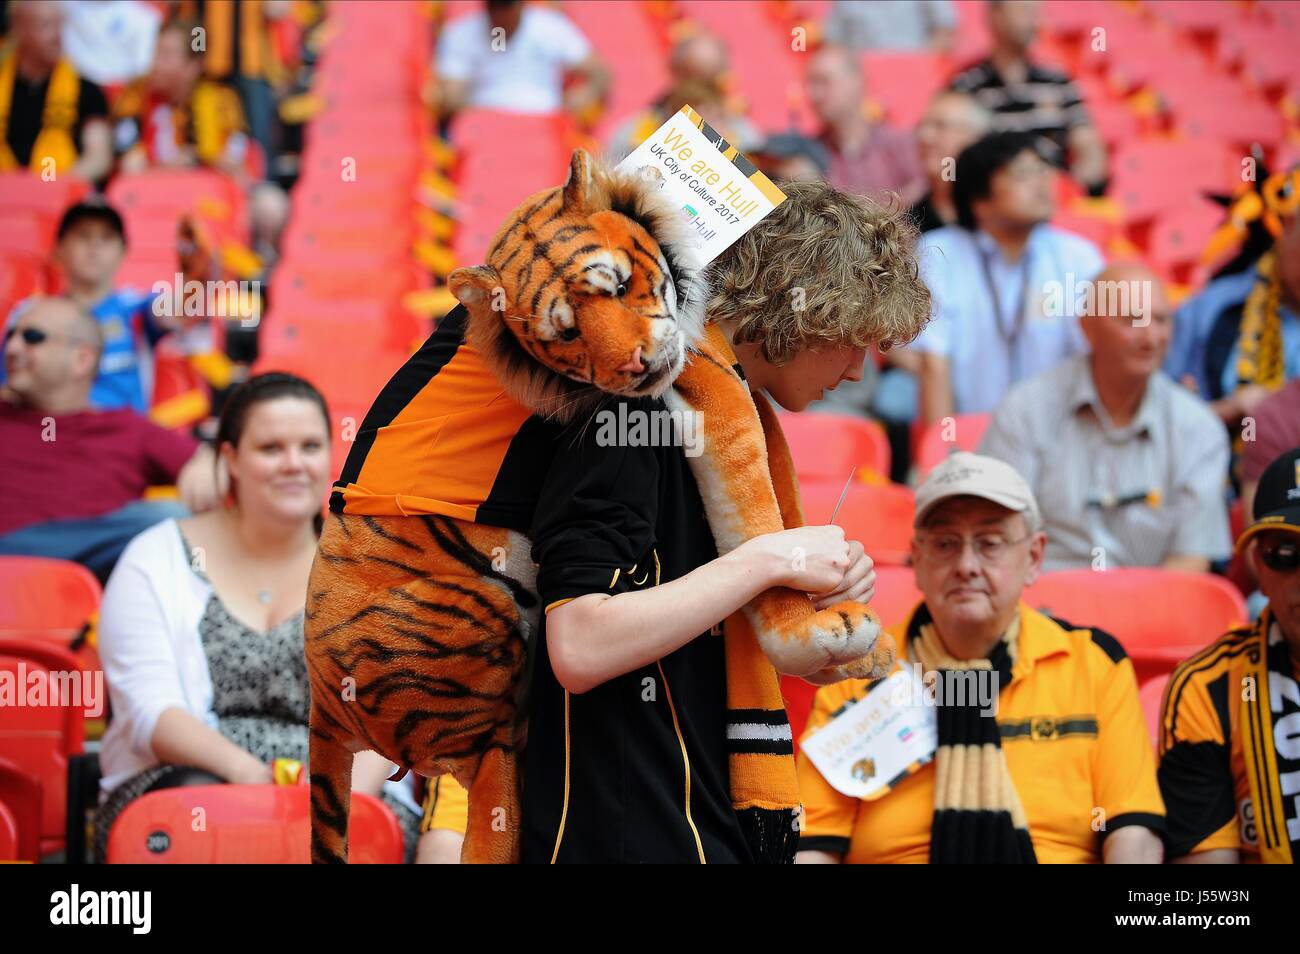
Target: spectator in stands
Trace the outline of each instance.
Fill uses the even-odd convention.
[[[155,166],[182,167],[209,166],[241,179],[247,178],[249,141],[238,94],[229,86],[204,78],[204,51],[194,49],[190,32],[198,27],[190,21],[174,20],[164,25],[158,36],[157,50],[150,74],[123,90],[114,104],[115,140],[123,172],[134,173]]]
[[[950,0],[836,0],[824,28],[824,36],[851,49],[947,53],[951,47],[957,22],[956,15]]]
[[[1223,863],[1252,862],[1295,863],[1300,854],[1300,800],[1293,780],[1300,776],[1300,756],[1295,743],[1300,713],[1300,695],[1296,681],[1300,651],[1300,448],[1293,448],[1272,462],[1260,478],[1255,499],[1256,520],[1238,537],[1237,552],[1248,553],[1268,606],[1251,627],[1233,630],[1176,668],[1165,693],[1159,739],[1159,781],[1168,811],[1167,853],[1176,862]]]
[[[927,177],[929,190],[910,210],[922,233],[956,223],[957,217],[952,186],[955,176],[956,159],[965,148],[991,131],[992,117],[971,95],[943,89],[931,99],[918,125],[916,134],[922,166]]]
[[[115,286],[115,278],[126,252],[126,237],[122,219],[116,210],[101,200],[93,199],[74,204],[65,212],[58,227],[55,258],[67,282],[66,296],[88,310],[99,323],[104,346],[99,369],[91,391],[89,402],[101,411],[127,407],[146,414],[149,406],[148,392],[152,373],[151,349],[169,328],[151,313],[152,293]],[[11,326],[30,300],[17,305],[7,324]],[[0,384],[5,381],[5,373],[0,370]]]
[[[959,224],[922,234],[919,255],[923,276],[935,299],[935,318],[912,346],[920,355],[921,411],[929,423],[953,414],[992,412],[1013,383],[1041,372],[1086,349],[1070,291],[1095,278],[1103,264],[1102,254],[1090,241],[1047,224],[1055,213],[1054,170],[1042,154],[1041,138],[1029,133],[994,133],[969,146],[958,158],[953,192]],[[1052,288],[1064,290],[1064,294],[1048,297]]]
[[[134,0],[64,0],[61,5],[64,11],[62,45],[66,55],[81,75],[93,82],[106,86],[123,84],[148,73],[153,57],[161,19],[160,12],[151,4]]]
[[[415,863],[420,864],[459,864],[468,814],[468,797],[463,787],[450,774],[428,780]]]
[[[1024,475],[1043,508],[1048,538],[1044,569],[1155,566],[1202,572],[1230,556],[1231,545],[1225,501],[1225,477],[1229,452],[1225,430],[1201,401],[1159,371],[1171,333],[1169,306],[1159,279],[1143,265],[1119,264],[1102,271],[1094,285],[1093,305],[1079,321],[1090,350],[1012,388],[995,412],[979,451],[1008,462]]]
[[[714,82],[691,78],[674,81],[673,85],[658,101],[645,111],[631,117],[616,129],[610,140],[610,155],[621,159],[631,153],[685,105],[689,105],[729,142],[748,154],[761,139],[760,133],[743,117],[731,109],[721,86]]]
[[[210,449],[185,436],[162,429],[129,408],[102,411],[92,408],[89,398],[103,347],[100,325],[82,306],[67,298],[45,298],[30,305],[6,331],[4,358],[9,381],[0,389],[0,447],[4,448],[6,466],[0,472],[0,553],[57,557],[80,562],[104,579],[131,538],[160,520],[213,506],[217,495],[216,471]],[[144,501],[139,498],[149,485],[176,483],[181,501]]]
[[[819,689],[798,759],[800,791],[805,811],[798,861],[807,863],[956,862],[1160,862],[1164,811],[1133,667],[1119,643],[1106,633],[1056,621],[1028,607],[1020,597],[1040,571],[1046,540],[1034,494],[1015,470],[995,459],[962,452],[947,458],[918,490],[912,558],[922,599],[904,625],[893,628],[901,663],[934,674],[933,697],[913,704],[937,704],[937,751],[874,800],[861,800],[835,788],[809,756],[808,738],[869,693],[875,683],[853,679]],[[898,744],[893,733],[882,733],[881,746]]]
[[[147,791],[187,784],[270,783],[275,758],[307,762],[310,692],[303,654],[303,616],[308,574],[315,555],[322,501],[330,483],[330,425],[325,400],[309,383],[291,375],[272,373],[251,378],[228,401],[218,429],[218,449],[229,473],[230,489],[222,507],[196,518],[161,522],[132,540],[108,583],[100,614],[100,647],[114,715],[102,747],[101,805],[96,822],[95,855],[102,860],[111,824],[126,805]],[[412,853],[420,812],[406,785],[383,786],[393,766],[375,753],[360,753],[354,769],[353,788],[382,796],[402,823]]]
[[[952,82],[952,89],[973,94],[994,116],[994,128],[999,131],[1031,132],[1045,137],[1053,143],[1052,160],[1058,165],[1069,170],[1072,176],[1094,196],[1103,193],[1108,179],[1106,150],[1102,138],[1089,119],[1081,97],[1073,82],[1064,74],[1031,61],[1028,53],[1038,33],[1040,5],[1036,0],[988,0],[988,19],[993,45],[989,58],[959,74]]]
[[[1254,516],[1253,499],[1258,482],[1267,466],[1289,448],[1300,446],[1300,377],[1294,377],[1278,391],[1261,400],[1255,407],[1252,415],[1254,422],[1250,440],[1244,440],[1241,458],[1241,497],[1244,516],[1249,520]]]
[[[821,142],[796,133],[779,133],[768,138],[750,153],[750,157],[770,178],[786,181],[816,181],[825,179],[830,165],[829,153]]]
[[[486,0],[486,11],[461,17],[444,26],[438,41],[436,70],[439,78],[438,104],[443,119],[468,106],[521,113],[553,114],[565,109],[582,118],[599,106],[609,85],[609,72],[600,62],[586,37],[558,11],[513,0]],[[575,80],[565,89],[569,76]]]
[[[672,48],[669,64],[671,83],[670,88],[645,110],[622,123],[609,140],[611,156],[627,156],[684,105],[689,105],[732,144],[748,154],[761,140],[761,134],[735,105],[728,92],[730,82],[728,49],[721,39],[708,32],[694,31],[679,39]]]
[[[828,181],[837,188],[851,193],[868,194],[890,191],[898,193],[906,205],[915,202],[924,193],[925,183],[915,141],[911,134],[870,120],[864,112],[865,94],[862,72],[856,54],[842,46],[826,45],[813,54],[807,68],[806,81],[807,96],[821,127],[819,137],[830,152],[831,163]]]
[[[269,164],[276,154],[276,114],[275,93],[271,81],[276,70],[282,68],[276,59],[276,45],[270,36],[271,22],[289,15],[292,4],[283,0],[241,0],[234,2],[219,0],[183,0],[177,5],[178,19],[200,21],[206,41],[203,59],[204,73],[209,80],[231,86],[238,94],[251,136],[260,146]],[[192,38],[199,22],[189,23]]]
[[[1263,398],[1300,374],[1300,215],[1293,212],[1281,220],[1281,230],[1274,246],[1252,268],[1218,279],[1183,304],[1177,313],[1174,336],[1164,370],[1172,377],[1194,388],[1224,422],[1234,429],[1244,417],[1252,415]],[[1293,189],[1300,189],[1300,171],[1289,173]]]
[[[106,99],[99,86],[80,76],[70,61],[62,57],[60,35],[63,11],[58,3],[39,3],[34,0],[13,0],[9,5],[12,42],[0,54],[0,172],[26,167],[38,174],[70,175],[93,182],[104,179],[111,170],[113,154]]]
[[[1268,465],[1290,448],[1300,446],[1300,376],[1292,379],[1278,391],[1261,400],[1250,415],[1253,421],[1248,432],[1243,430],[1242,449],[1239,459],[1241,513],[1247,522],[1255,517],[1254,500],[1259,481]],[[1246,601],[1252,618],[1256,618],[1267,599],[1256,589],[1251,560],[1234,560],[1229,577],[1250,592]]]

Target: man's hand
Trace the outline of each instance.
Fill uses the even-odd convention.
[[[815,608],[821,610],[842,601],[870,602],[874,595],[876,576],[873,560],[865,554],[864,546],[858,541],[848,541],[851,563],[837,588],[832,592],[820,597],[814,601]]]
[[[177,488],[180,499],[192,513],[200,513],[214,508],[226,493],[228,482],[224,467],[218,469],[214,452],[210,445],[203,444],[183,467],[177,478]]]

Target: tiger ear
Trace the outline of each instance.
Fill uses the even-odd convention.
[[[586,150],[580,148],[574,150],[571,160],[569,175],[563,188],[563,207],[567,210],[582,212],[587,210],[592,189],[592,159]]]
[[[504,304],[504,294],[499,273],[490,265],[457,268],[448,277],[448,287],[460,303],[468,307],[496,298]]]

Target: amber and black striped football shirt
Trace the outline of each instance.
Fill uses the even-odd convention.
[[[478,351],[466,339],[468,312],[460,305],[443,318],[434,332],[384,387],[365,417],[329,500],[332,512],[390,516],[436,514],[528,533],[542,476],[553,452],[560,427],[536,417],[507,394]]]

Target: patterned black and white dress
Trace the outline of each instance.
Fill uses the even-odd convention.
[[[296,759],[307,766],[310,689],[304,658],[304,617],[301,611],[263,634],[233,617],[213,589],[198,627],[213,684],[213,705],[221,735],[267,764],[278,758]],[[98,863],[105,861],[108,835],[113,822],[125,806],[182,768],[174,765],[160,765],[147,769],[122,783],[109,794],[96,813],[94,857]],[[407,863],[413,859],[420,820],[420,814],[385,789],[381,799],[394,811],[403,831]],[[199,578],[212,585],[202,570],[191,567]],[[192,552],[186,540],[185,552]]]

